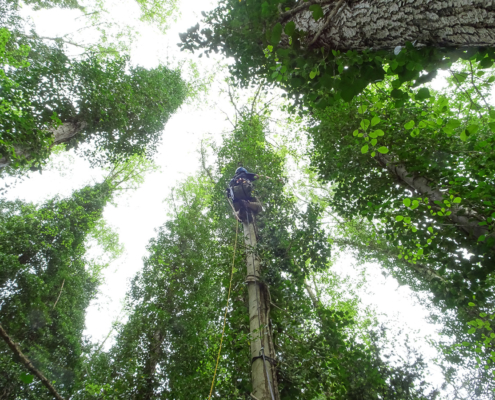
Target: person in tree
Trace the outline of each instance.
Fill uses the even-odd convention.
[[[236,171],[234,176],[229,183],[229,187],[227,190],[227,195],[232,201],[236,215],[241,221],[245,221],[247,218],[247,210],[251,211],[251,214],[256,215],[263,210],[261,204],[257,198],[252,196],[253,185],[253,181],[257,180],[260,176],[254,173],[250,173],[244,168],[241,165]]]

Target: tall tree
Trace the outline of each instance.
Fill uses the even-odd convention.
[[[308,118],[314,127],[309,130],[313,140],[313,161],[323,179],[332,181],[336,186],[337,195],[330,201],[341,217],[353,218],[358,214],[368,219],[374,243],[381,259],[393,253],[397,258],[393,268],[403,278],[408,275],[420,280],[422,289],[428,288],[442,309],[454,311],[459,319],[450,321],[457,333],[457,345],[471,342],[478,353],[483,353],[489,371],[492,363],[491,313],[494,245],[492,176],[493,110],[487,101],[486,90],[493,83],[489,69],[494,61],[492,21],[466,27],[464,36],[455,34],[463,23],[472,24],[474,15],[491,15],[494,10],[490,4],[479,0],[466,5],[460,2],[440,3],[433,1],[418,1],[414,7],[387,1],[288,2],[243,2],[225,1],[205,16],[205,27],[200,30],[199,24],[181,35],[183,49],[220,52],[235,59],[230,69],[239,84],[246,85],[255,80],[267,81],[283,88],[295,103],[288,108]],[[421,85],[435,77],[439,69],[449,69],[458,90],[458,97],[435,95]],[[370,235],[355,235],[354,246],[362,251],[362,244],[356,241]],[[450,26],[446,21],[459,21],[462,15],[467,19]],[[462,248],[470,252],[470,256],[462,255]],[[460,360],[458,348],[453,358]],[[433,27],[430,17],[438,23]]]
[[[85,310],[94,296],[99,282],[99,268],[88,266],[85,257],[85,238],[96,228],[104,207],[110,196],[109,184],[100,184],[77,191],[68,199],[53,199],[40,206],[20,202],[1,201],[2,236],[0,248],[1,266],[0,285],[1,289],[0,322],[12,339],[19,343],[24,352],[34,365],[48,376],[50,381],[55,380],[61,393],[69,394],[74,383],[75,371],[81,362],[82,332],[84,328]],[[3,398],[51,398],[46,389],[36,381],[29,382],[22,365],[18,364],[3,341],[1,347]]]
[[[105,180],[101,183],[78,190],[69,198],[54,198],[41,205],[25,203],[19,200],[11,202],[2,199],[0,211],[1,226],[0,235],[0,324],[29,360],[55,387],[62,396],[69,397],[77,382],[83,362],[83,351],[87,344],[82,335],[85,324],[85,312],[91,300],[95,298],[101,279],[101,272],[113,258],[119,255],[122,249],[118,242],[118,236],[105,225],[102,216],[105,205],[122,190],[134,189],[142,180],[142,175],[153,166],[135,156],[131,161],[113,167]],[[50,399],[50,395],[37,379],[27,373],[3,340],[0,346],[0,357],[2,361],[1,398]],[[88,253],[88,246],[95,241],[102,246],[106,257],[93,259]]]
[[[35,35],[27,36],[23,33],[23,23],[19,19],[15,10],[4,7],[12,14],[7,19],[7,28],[2,28],[2,78],[6,84],[2,85],[2,104],[8,111],[0,120],[2,139],[0,150],[0,166],[29,164],[37,166],[49,156],[51,146],[63,143],[73,147],[81,143],[88,143],[83,152],[94,164],[126,159],[133,155],[153,155],[166,122],[184,101],[188,90],[186,83],[181,79],[179,71],[160,66],[150,70],[129,65],[129,59],[125,56],[113,58],[92,53],[77,59],[68,57],[62,45],[46,45],[43,40]]]
[[[129,322],[121,327],[114,348],[107,354],[95,350],[88,367],[87,386],[78,391],[76,398],[95,399],[102,393],[109,398],[127,397],[132,399],[206,397],[211,384],[222,330],[221,310],[225,307],[235,243],[236,223],[225,197],[225,188],[239,161],[251,170],[274,178],[261,180],[257,183],[257,194],[263,203],[264,211],[257,219],[258,237],[257,251],[262,261],[261,285],[269,287],[271,300],[270,325],[274,338],[278,386],[282,399],[360,398],[429,398],[425,382],[421,380],[423,364],[420,359],[396,369],[383,361],[373,334],[360,336],[359,319],[354,304],[334,297],[330,304],[317,300],[313,304],[304,279],[313,272],[321,271],[337,281],[336,277],[327,272],[329,252],[327,239],[319,224],[319,209],[311,207],[303,211],[298,209],[291,196],[284,192],[283,173],[284,157],[273,149],[265,139],[266,122],[259,116],[246,113],[238,122],[232,135],[226,136],[221,147],[214,147],[218,160],[215,168],[205,167],[202,176],[189,179],[174,192],[170,200],[171,219],[160,230],[157,237],[151,241],[143,271],[133,280],[128,297]],[[251,358],[247,295],[245,285],[245,260],[246,250],[240,241],[234,261],[231,305],[228,309],[224,342],[213,394],[214,398],[246,398],[251,392]],[[417,381],[416,390],[409,384]]]

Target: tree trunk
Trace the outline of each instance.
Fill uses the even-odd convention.
[[[54,139],[53,146],[56,145],[67,142],[81,132],[87,125],[85,122],[65,122],[55,129],[49,129],[53,134]],[[18,156],[24,156],[28,159],[30,151],[23,148],[14,146],[15,151]],[[0,160],[0,168],[3,168],[7,166],[11,163],[10,159],[6,157],[2,157]]]
[[[297,29],[308,33],[305,46],[319,48],[324,47],[328,49],[351,50],[394,48],[410,42],[421,45],[448,47],[483,46],[495,46],[495,3],[489,0],[344,0],[324,1],[309,1],[281,14],[280,20],[284,22],[290,19],[294,21]],[[314,20],[312,11],[307,10],[309,6],[315,3],[321,4],[324,14],[318,21]]]
[[[277,382],[275,360],[275,353],[269,321],[270,307],[270,298],[268,286],[260,282],[260,261],[256,253],[256,237],[252,214],[248,212],[248,218],[243,223],[245,244],[247,249],[246,253],[247,275],[246,281],[248,285],[250,329],[251,339],[251,355],[253,396],[260,400],[280,400]]]
[[[143,389],[142,393],[138,394],[137,399],[150,400],[155,398],[154,393],[154,388],[155,374],[158,363],[162,354],[162,345],[164,340],[164,336],[160,329],[156,329],[150,341],[149,346],[149,357],[147,358],[144,370],[144,374],[146,378],[146,383]]]
[[[414,175],[408,172],[404,165],[399,162],[395,162],[388,156],[378,153],[375,157],[381,165],[388,169],[396,178],[403,182],[415,192],[428,198],[430,206],[435,209],[440,207],[434,201],[442,202],[448,198],[439,190],[432,188],[426,178],[422,177],[414,177]],[[475,211],[469,208],[453,203],[449,200],[451,204],[450,215],[445,218],[449,219],[470,238],[477,240],[482,236],[486,238],[495,236],[495,233],[490,231],[486,226],[479,226],[480,219]]]

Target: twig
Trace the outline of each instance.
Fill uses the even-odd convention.
[[[466,91],[460,86],[460,82],[457,77],[453,71],[449,69],[449,71],[454,78],[457,82],[456,86],[459,89],[467,96],[473,106],[478,109],[477,110],[480,118],[481,120],[482,116],[480,110],[480,106],[473,101],[473,100],[467,91]]]
[[[491,111],[491,107],[490,106],[487,102],[485,98],[478,89],[474,81],[474,73],[472,63],[473,62],[469,61],[470,65],[471,73],[471,81],[474,88],[483,101],[487,107],[489,111]]]
[[[40,379],[43,384],[57,400],[65,400],[56,390],[47,378],[37,369],[33,365],[29,359],[25,357],[21,350],[17,344],[13,342],[1,325],[0,326],[0,335],[4,340],[10,348],[16,355],[20,360],[23,365],[31,372]]]
[[[58,296],[55,303],[54,304],[52,309],[54,309],[59,300],[60,297],[62,292],[63,287],[64,287],[65,280],[64,278],[58,295]]]
[[[310,7],[311,5],[316,4],[324,4],[333,2],[335,0],[326,0],[320,1],[314,0],[310,0],[292,9],[287,11],[280,14],[279,21],[283,22],[294,15]],[[280,12],[280,7],[279,10]]]
[[[228,92],[230,100],[235,109],[238,116],[239,116],[243,115],[240,113],[234,100],[230,89],[230,84],[228,84]]]
[[[255,114],[254,113],[255,105],[256,105],[256,101],[263,86],[263,84],[261,83],[258,88],[253,99],[252,105],[251,108],[251,115]]]
[[[202,169],[205,171],[209,178],[211,183],[214,185],[215,185],[215,181],[209,169],[207,168],[205,158],[205,154],[206,152],[203,146],[204,141],[202,139],[201,144],[200,152],[201,156],[201,161]]]
[[[310,47],[317,41],[325,29],[327,29],[330,23],[333,18],[337,13],[344,2],[344,0],[339,0],[338,2],[329,14],[325,22],[320,29],[309,43],[307,46]]]

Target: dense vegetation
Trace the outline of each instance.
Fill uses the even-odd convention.
[[[121,251],[115,235],[106,228],[101,213],[123,184],[139,185],[160,140],[164,125],[192,90],[177,71],[162,65],[150,70],[131,64],[128,55],[103,41],[85,46],[80,56],[69,55],[67,39],[48,40],[30,32],[19,14],[19,2],[7,0],[0,5],[0,163],[4,173],[22,174],[29,168],[42,170],[55,144],[73,147],[95,167],[105,165],[111,170],[103,182],[80,189],[68,198],[55,198],[39,205],[0,199],[0,324],[21,350],[1,344],[0,399],[52,399],[47,387],[24,368],[19,350],[51,381],[59,395],[76,399],[180,399],[205,397],[213,376],[222,329],[221,310],[225,305],[232,270],[232,291],[213,397],[225,399],[249,399],[252,391],[248,295],[245,283],[245,259],[247,253],[224,191],[239,162],[266,177],[256,183],[256,196],[262,200],[264,211],[256,220],[262,284],[269,294],[271,307],[269,327],[276,351],[277,384],[281,399],[433,399],[443,395],[426,381],[427,366],[408,341],[404,344],[409,354],[385,350],[398,339],[361,306],[355,288],[331,270],[334,254],[351,252],[359,263],[376,262],[400,283],[411,287],[441,327],[441,335],[434,340],[450,398],[492,398],[495,389],[494,276],[495,254],[495,110],[492,105],[494,47],[493,7],[476,2],[471,7],[456,1],[439,5],[438,26],[443,26],[445,15],[457,18],[464,33],[452,41],[438,32],[412,42],[405,29],[404,38],[356,31],[367,46],[353,45],[344,34],[351,15],[357,28],[369,21],[370,33],[376,20],[388,25],[388,0],[378,2],[371,22],[368,1],[255,1],[222,0],[199,24],[180,35],[181,49],[230,57],[229,71],[238,91],[256,84],[260,88],[249,107],[237,107],[232,131],[200,153],[202,171],[179,184],[168,199],[169,217],[150,242],[142,269],[131,282],[125,305],[129,319],[118,326],[116,340],[108,351],[82,337],[86,309],[97,294],[103,265],[91,260],[87,251],[89,239],[97,239],[111,256]],[[259,101],[261,88],[283,90],[285,118],[301,125],[307,140],[286,133],[285,145],[276,147],[267,139],[271,118],[270,106]],[[175,1],[161,4],[139,0],[140,18],[164,30],[175,11]],[[58,7],[89,11],[75,1],[34,1],[26,2],[36,9]],[[303,165],[298,182],[291,181],[286,172],[290,156]],[[405,8],[397,11],[397,26],[413,28],[425,21],[409,20]],[[434,13],[433,0],[421,0],[417,9]],[[445,87],[436,90],[429,84],[442,71]],[[468,24],[477,12],[486,16],[474,27]],[[334,228],[326,229],[321,221],[330,217]]]

